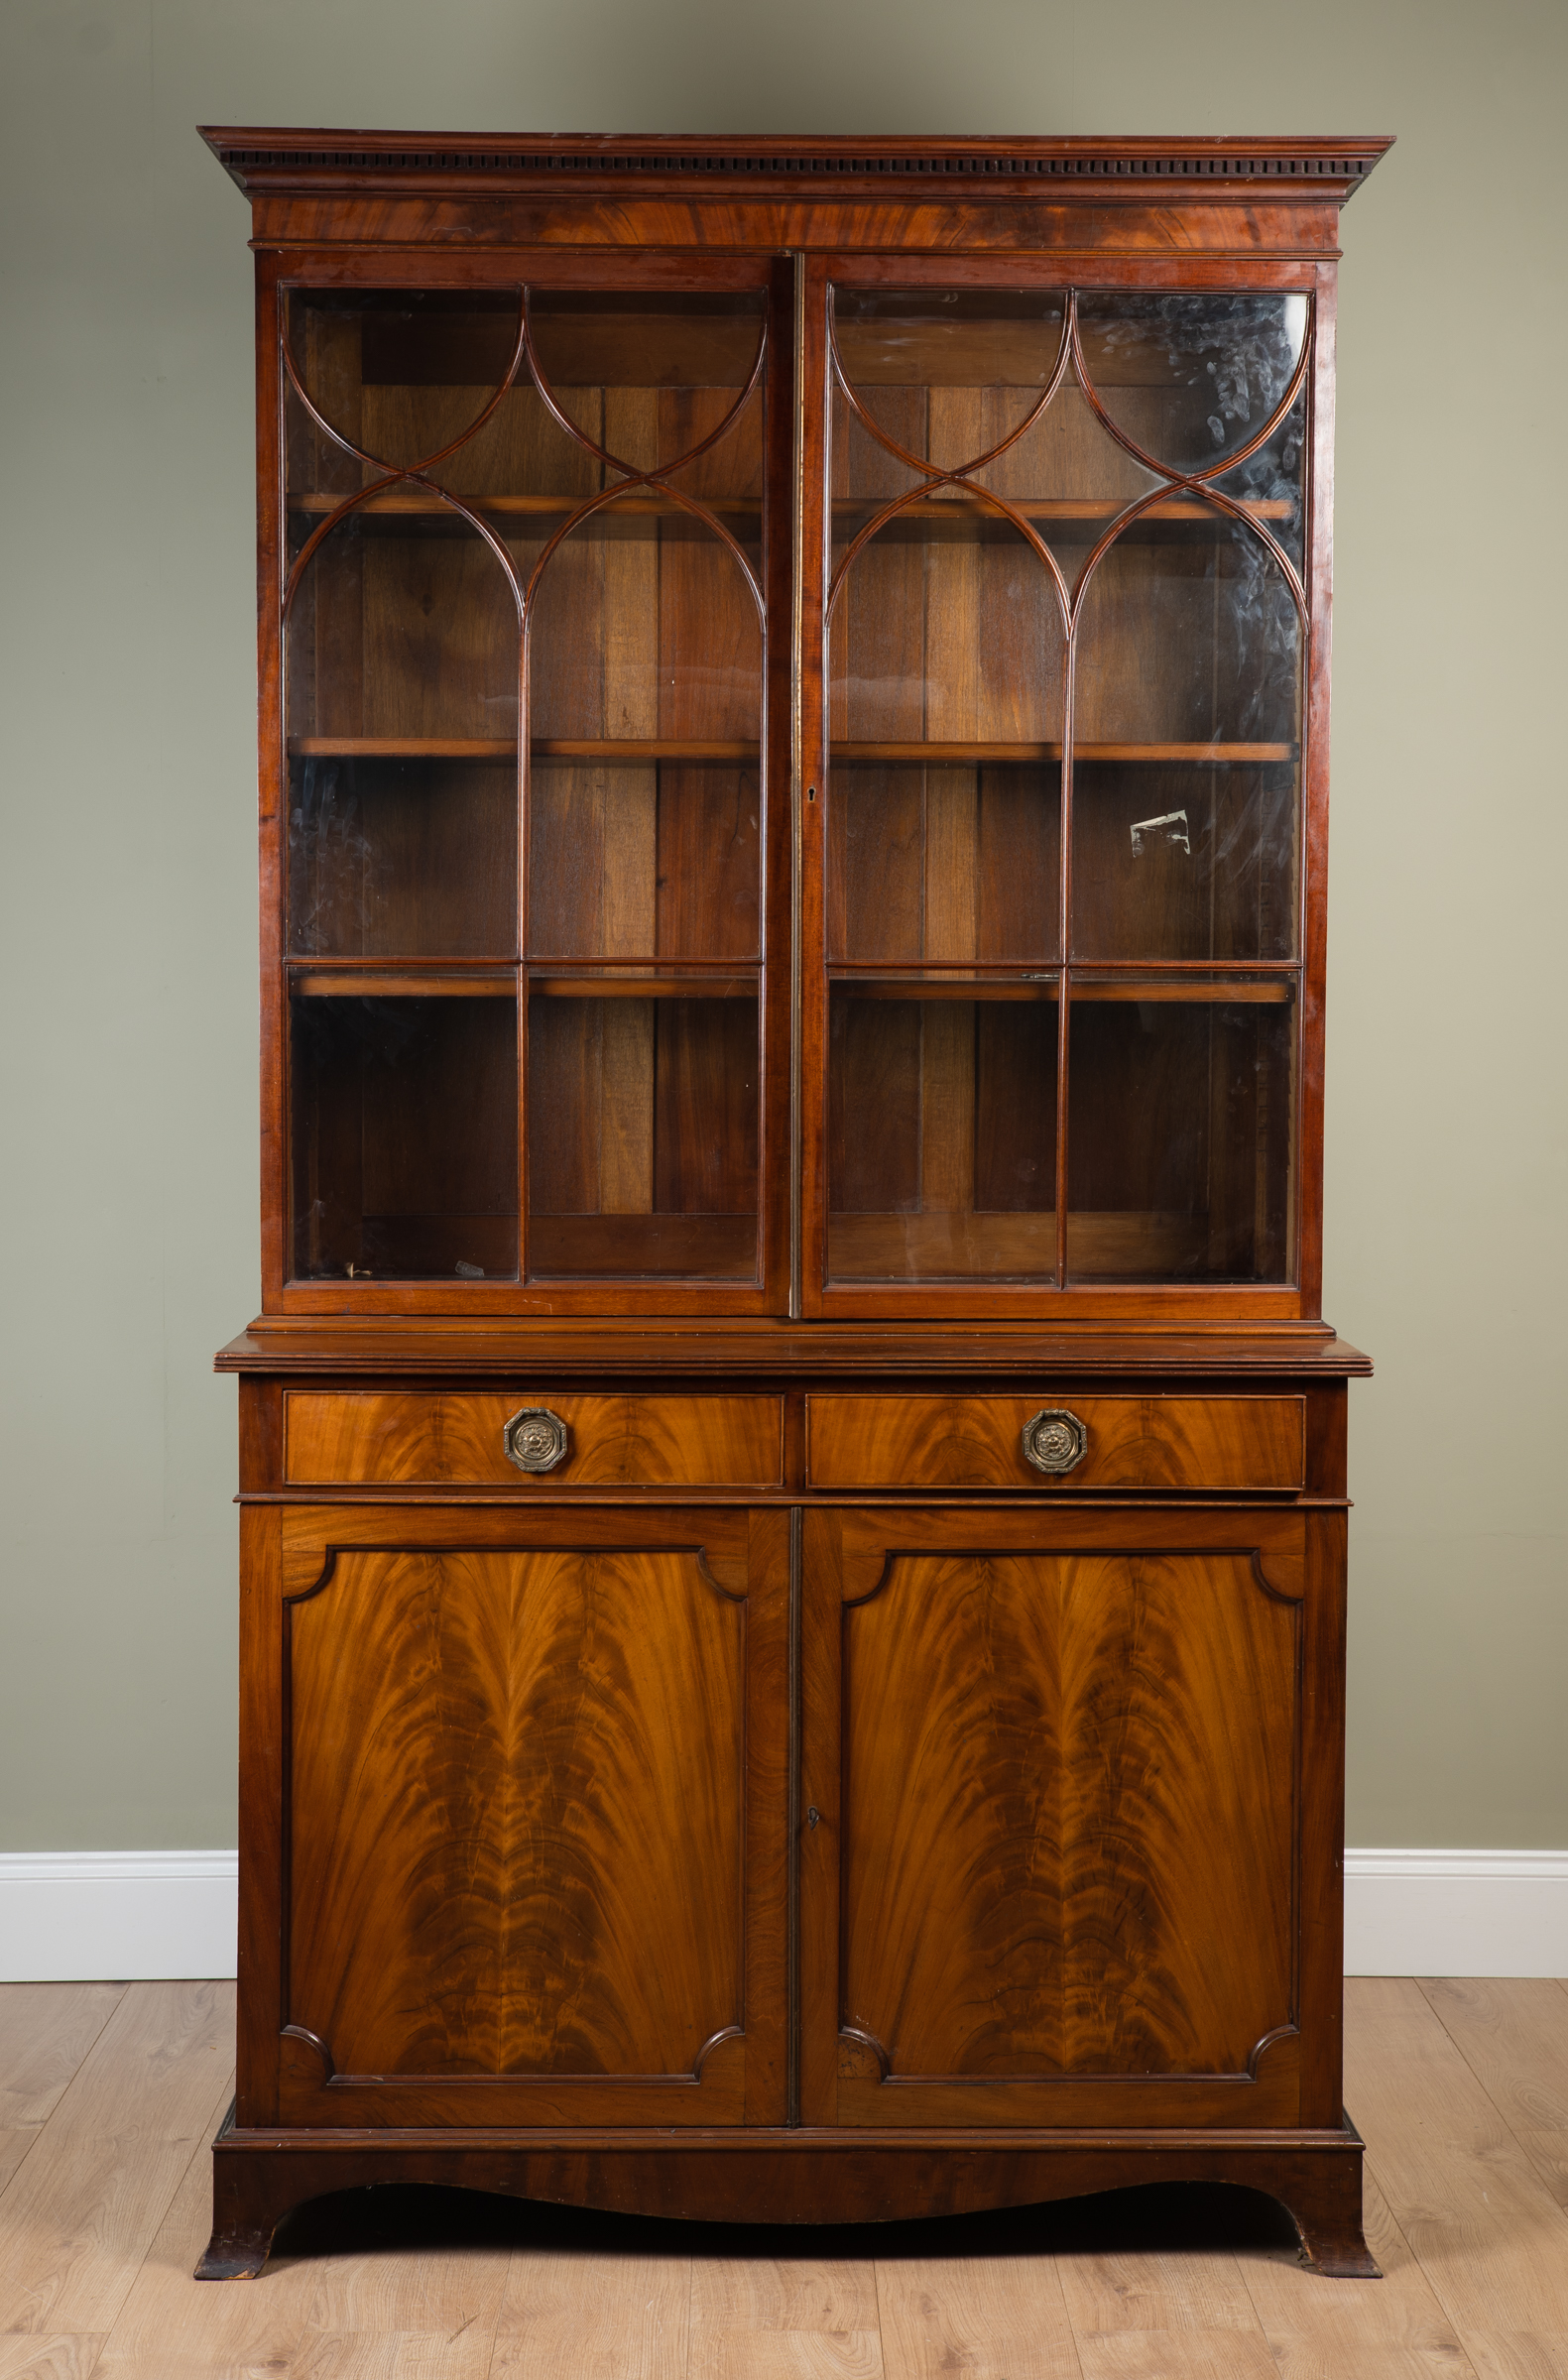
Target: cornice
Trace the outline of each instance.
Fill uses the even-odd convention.
[[[330,188],[366,181],[409,188],[478,182],[491,189],[712,188],[816,192],[873,182],[913,190],[973,186],[1031,193],[1143,196],[1159,188],[1308,197],[1345,203],[1392,142],[1387,136],[1289,138],[1043,137],[979,139],[840,138],[829,139],[384,132],[299,128],[202,127],[201,136],[247,196],[278,189]]]

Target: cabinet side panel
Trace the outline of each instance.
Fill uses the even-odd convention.
[[[278,2038],[282,2022],[283,1822],[284,1817],[281,1510],[250,1505],[241,1510],[239,1795],[239,1860],[237,2120],[248,2125],[274,2122],[278,2114]]]
[[[1319,1511],[1306,1522],[1307,1590],[1304,1607],[1301,1820],[1300,2020],[1303,2034],[1302,2122],[1321,2125],[1338,2124],[1343,2113],[1344,1781],[1348,1517],[1344,1511]]]

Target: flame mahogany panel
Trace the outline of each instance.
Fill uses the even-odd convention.
[[[341,1514],[329,1531],[290,1516],[281,1606],[285,1839],[279,2116],[296,2122],[735,2122],[768,2114],[769,2078],[750,2073],[755,2032],[768,2048],[784,1992],[778,1958],[758,1962],[758,1932],[772,1923],[783,1834],[785,1518],[768,1515],[752,1544],[746,1514],[706,1514],[684,1545],[626,1516],[535,1514],[496,1529],[433,1512],[376,1513]]]
[[[820,2119],[852,2124],[1297,2123],[1303,2044],[1297,1979],[1307,1525],[1301,1514],[1021,1511],[808,1514],[805,1790],[822,1817],[803,1857],[808,2098],[820,2093]]]
[[[1035,1490],[1121,1488],[1255,1490],[1296,1489],[1304,1484],[1304,1399],[1298,1396],[1241,1398],[1072,1397],[1066,1401],[1088,1429],[1088,1451],[1069,1475],[1044,1476],[1025,1460],[1022,1446],[1023,1429],[1036,1412],[1062,1402],[1060,1391],[1048,1388],[1028,1397],[812,1395],[808,1396],[808,1479],[818,1488],[1008,1487]]]
[[[777,1486],[783,1482],[783,1403],[779,1395],[562,1395],[522,1388],[509,1393],[290,1391],[286,1399],[285,1476],[292,1484],[380,1486],[488,1485],[543,1491],[569,1487]],[[509,1461],[503,1447],[504,1424],[520,1407],[543,1403],[566,1424],[570,1442],[565,1460],[550,1474],[527,1475]]]

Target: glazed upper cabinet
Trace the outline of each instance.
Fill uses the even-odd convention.
[[[1311,932],[1326,778],[1313,745],[1313,603],[1327,585],[1324,543],[1310,533],[1328,433],[1317,400],[1331,334],[1314,265],[1191,265],[1178,288],[1126,262],[1079,282],[1039,258],[568,258],[392,286],[374,257],[326,287],[280,277],[274,316],[280,515],[264,527],[265,638],[278,733],[268,915],[276,1114],[269,1172],[269,1301],[303,1311],[942,1314],[1311,1312],[1316,1288],[1320,1043]]]

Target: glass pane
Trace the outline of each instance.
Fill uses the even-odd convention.
[[[295,1274],[305,1278],[516,1277],[518,1161],[516,1010],[514,982],[447,984],[444,996],[365,997],[344,977],[323,987],[315,978],[292,1004],[291,1081]]]
[[[866,982],[833,986],[830,1012],[828,1158],[828,1274],[836,1280],[1053,1277],[1055,1264],[1055,1132],[1057,1013],[1055,986],[987,985],[967,981],[943,986]]]
[[[1304,568],[1306,444],[1306,403],[1304,389],[1263,445],[1231,471],[1218,476],[1212,484],[1242,504],[1277,538],[1300,574]]]
[[[1074,979],[1070,1012],[1067,1264],[1073,1279],[1287,1281],[1292,1273],[1296,1011],[1293,984],[1283,981],[1088,983]]]
[[[736,761],[755,761],[760,748],[763,680],[763,629],[756,597],[736,554],[713,528],[669,502],[624,499],[589,516],[556,546],[536,583],[530,619],[530,729],[536,751],[562,742],[733,746]],[[756,518],[749,538],[741,541],[755,576],[762,562]]]
[[[1301,632],[1298,614],[1282,569],[1251,528],[1196,499],[1134,522],[1104,556],[1084,592],[1076,635],[1072,932],[1075,958],[1272,959],[1295,955],[1296,933]]]
[[[839,288],[833,293],[834,334],[840,369],[864,410],[887,438],[939,471],[957,471],[1015,434],[1040,400],[1059,359],[1065,307],[1061,293],[990,291],[868,291]],[[848,484],[834,493],[863,493],[859,472],[871,458],[873,436],[862,429],[865,451],[852,439],[843,450]]]
[[[1080,343],[1091,382],[1109,416],[1146,455],[1182,474],[1211,470],[1257,435],[1283,401],[1307,332],[1308,302],[1304,295],[1276,293],[1168,294],[1112,292],[1081,295],[1078,309]]]
[[[499,561],[479,534],[435,498],[430,513],[355,512],[329,531],[308,561],[292,599],[287,628],[287,700],[291,745],[298,757],[329,757],[368,739],[393,748],[409,744],[487,743],[501,760],[517,740],[520,640],[516,598]],[[300,551],[313,524],[297,517],[292,545]]]
[[[568,979],[533,983],[530,1010],[529,1275],[682,1275],[747,1281],[756,1278],[758,1242],[759,1029],[756,991],[739,994],[729,985],[679,989]]]
[[[529,324],[543,377],[561,407],[611,458],[603,483],[612,485],[619,472],[669,471],[724,423],[749,384],[764,340],[765,299],[757,291],[710,296],[531,292]],[[758,397],[701,462],[700,477],[681,483],[706,499],[758,504],[762,493],[763,408]]]
[[[325,756],[293,759],[290,775],[290,950],[293,955],[412,957],[428,956],[517,957],[517,774],[515,764]]]
[[[521,292],[296,291],[288,302],[287,336],[296,371],[316,412],[350,445],[390,469],[413,469],[469,430],[511,371],[520,335]],[[290,422],[291,489],[352,488],[372,477],[316,426],[296,400]]]
[[[755,958],[760,955],[760,777],[756,764],[652,762],[642,765],[604,766],[536,760],[531,784],[530,956],[550,959]]]
[[[1028,965],[1055,960],[1059,939],[1059,782],[1056,765],[948,767],[854,765],[835,765],[827,811],[829,956],[838,961],[917,965],[923,961]]]
[[[1025,518],[1053,553],[1070,588],[1076,586],[1092,548],[1118,513],[1160,486],[1159,478],[1131,457],[1099,420],[1080,389],[1068,382],[1059,389],[1044,412],[1011,447],[973,476],[973,484],[1002,494]]]
[[[743,958],[760,954],[764,647],[758,604],[737,555],[711,528],[669,503],[631,500],[603,508],[561,541],[538,581],[531,623],[530,950],[553,958]],[[760,513],[743,522],[748,557],[760,572]]]

